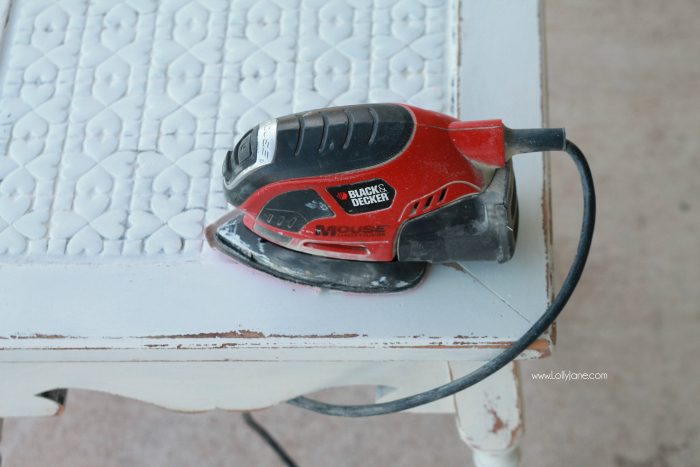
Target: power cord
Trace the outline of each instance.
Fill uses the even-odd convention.
[[[246,424],[263,439],[278,456],[283,463],[288,467],[298,467],[294,460],[290,456],[263,426],[259,424],[249,412],[243,412],[242,416]]]
[[[419,394],[384,403],[360,405],[342,405],[326,403],[301,396],[287,401],[293,405],[322,414],[351,417],[364,417],[398,412],[429,403],[454,394],[479,382],[497,371],[513,360],[536,340],[556,319],[568,301],[582,274],[592,242],[595,221],[596,201],[592,175],[584,155],[574,143],[566,139],[563,150],[573,159],[580,176],[583,194],[583,216],[579,241],[574,259],[560,290],[548,308],[529,330],[507,349],[476,370],[454,381]],[[516,132],[510,136],[518,141],[519,151],[524,152],[534,152],[541,150],[553,149],[551,137],[553,133],[543,130],[541,137],[532,130],[525,130],[521,133],[516,130],[510,130]],[[287,467],[296,467],[295,463],[279,444],[262,426],[257,423],[250,413],[244,413],[243,417],[246,422],[277,454]]]
[[[586,262],[592,241],[595,221],[596,203],[592,174],[584,155],[574,143],[566,139],[563,150],[571,157],[577,168],[580,176],[583,194],[583,217],[579,241],[574,259],[560,290],[542,316],[510,347],[474,371],[451,382],[421,393],[388,402],[362,405],[343,405],[327,403],[302,396],[289,400],[289,404],[322,414],[349,417],[364,417],[395,413],[433,402],[456,393],[476,384],[497,371],[513,360],[531,345],[556,319],[568,301],[580,278]],[[510,130],[517,135],[526,135],[528,139],[527,144],[523,144],[518,152],[533,152],[551,149],[551,131],[541,129],[538,135],[535,130]]]

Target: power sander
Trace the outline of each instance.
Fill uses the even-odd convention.
[[[226,197],[237,210],[213,229],[214,245],[240,261],[281,278],[300,283],[355,292],[393,292],[419,284],[428,263],[480,260],[507,261],[512,256],[517,239],[518,215],[516,189],[510,158],[514,153],[563,148],[565,141],[563,129],[536,130],[541,147],[531,148],[532,131],[507,129],[500,120],[465,122],[438,113],[400,104],[370,104],[317,110],[274,119],[261,124],[246,133],[226,156],[223,173]]]
[[[595,213],[595,198],[590,170],[581,151],[566,139],[564,129],[509,129],[500,120],[460,121],[449,116],[403,104],[366,104],[314,110],[265,121],[247,132],[226,155],[223,168],[225,195],[235,209],[206,230],[211,245],[244,264],[286,280],[318,287],[365,293],[396,292],[418,285],[428,264],[462,261],[509,261],[515,250],[518,230],[518,203],[511,159],[515,154],[546,151],[566,151],[578,166],[584,191],[584,219],[576,257],[562,288],[540,319],[511,347],[473,373],[434,390],[388,403],[351,406],[328,404],[301,397],[290,402],[315,411],[337,415],[362,416],[393,412],[430,402],[474,384],[511,361],[551,325],[575,287],[582,272],[591,243]]]

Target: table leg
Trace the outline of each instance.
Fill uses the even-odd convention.
[[[517,363],[511,363],[480,383],[457,394],[454,398],[457,426],[463,441],[472,448],[475,466],[480,467],[516,467],[519,463],[519,452],[518,443],[523,431],[523,425],[519,375]],[[449,362],[453,379],[466,374],[479,366],[479,363],[465,362]]]

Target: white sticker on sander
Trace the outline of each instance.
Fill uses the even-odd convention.
[[[257,139],[256,159],[254,163],[243,170],[230,181],[225,181],[225,188],[232,189],[236,186],[251,173],[263,166],[270,164],[274,158],[276,146],[277,120],[273,119],[260,124],[258,128]]]
[[[265,122],[259,125],[257,137],[257,150],[255,166],[266,165],[273,161],[276,146],[277,120],[273,119]]]

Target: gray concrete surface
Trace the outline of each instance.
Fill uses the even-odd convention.
[[[526,423],[524,466],[570,466],[661,467],[695,466],[700,463],[700,293],[700,51],[700,1],[547,1],[546,6],[551,124],[566,126],[570,136],[589,154],[597,184],[599,200],[598,228],[588,269],[559,326],[559,345],[553,358],[523,364]],[[7,420],[2,447],[6,467],[63,466],[278,466],[277,460],[236,414],[220,412],[184,415],[112,396],[71,390],[68,409],[61,418]],[[282,405],[258,415],[303,466],[378,466],[471,465],[469,451],[458,439],[452,417],[399,415],[363,420],[346,420],[316,416]],[[579,193],[575,170],[564,158],[553,161],[555,235],[557,276],[560,283],[577,239]],[[607,382],[535,382],[530,373],[548,370],[607,371]],[[367,391],[346,392],[345,397],[356,401]]]

